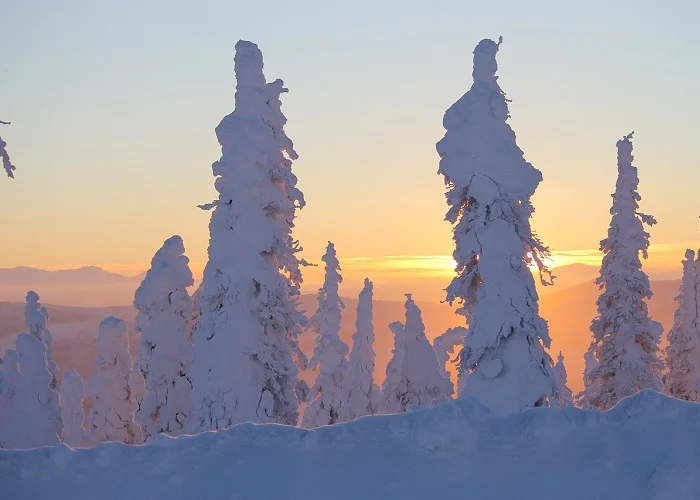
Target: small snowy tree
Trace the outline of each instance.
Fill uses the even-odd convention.
[[[222,148],[222,158],[212,165],[219,197],[216,201],[201,208],[214,209],[210,224],[209,259],[205,269],[199,302],[201,317],[194,339],[195,349],[192,375],[193,385],[193,411],[189,420],[189,432],[224,428],[240,422],[274,422],[296,426],[298,418],[298,365],[303,367],[305,360],[298,345],[298,337],[306,321],[297,304],[303,262],[296,255],[301,249],[292,232],[296,211],[305,204],[291,167],[297,155],[284,131],[286,120],[281,111],[280,95],[286,91],[281,80],[266,83],[261,52],[255,44],[242,40],[237,43],[234,64],[237,81],[235,110],[223,119],[215,131]]]
[[[498,413],[509,413],[535,406],[547,405],[555,394],[556,384],[551,358],[545,349],[550,343],[547,324],[538,314],[538,298],[529,264],[537,265],[543,283],[548,272],[541,260],[550,253],[530,228],[530,218],[534,210],[530,200],[542,178],[541,173],[525,160],[507,120],[510,116],[505,95],[498,84],[496,57],[501,41],[482,40],[474,51],[473,84],[470,90],[448,109],[442,121],[447,133],[436,145],[440,158],[439,173],[443,175],[448,188],[446,195],[449,209],[445,218],[454,225],[456,276],[446,290],[448,303],[459,302],[458,313],[468,317],[469,328],[459,360],[461,395],[475,396],[487,407]]]
[[[30,333],[42,340],[46,346],[47,367],[52,376],[50,385],[51,389],[56,389],[57,385],[58,369],[52,357],[52,337],[47,327],[50,318],[47,310],[39,302],[40,297],[35,291],[29,291],[26,297],[25,314],[25,321]]]
[[[347,386],[349,390],[349,399],[348,403],[349,421],[360,417],[377,413],[380,409],[381,401],[381,391],[374,381],[375,361],[375,354],[373,346],[375,339],[373,321],[373,284],[367,277],[364,282],[364,286],[359,295],[357,310],[356,331],[353,335],[353,346],[349,358],[347,378]]]
[[[7,351],[3,360],[3,409],[0,415],[0,447],[9,448],[28,448],[51,445],[59,442],[62,431],[61,415],[55,377],[49,370],[47,359],[47,346],[44,341],[49,313],[38,302],[39,296],[31,290],[26,296],[25,319],[29,332],[19,334],[16,339],[16,349]]]
[[[139,371],[134,369],[128,347],[127,325],[123,320],[109,316],[101,322],[98,329],[98,355],[96,361],[96,372],[88,381],[86,387],[86,397],[92,406],[89,412],[87,426],[88,440],[92,445],[107,441],[119,441],[128,444],[139,444],[143,442],[142,430],[133,418],[139,402],[145,395],[145,386],[143,377]]]
[[[309,367],[319,372],[310,393],[311,398],[303,415],[302,426],[308,428],[348,421],[350,417],[348,402],[349,396],[347,375],[348,369],[347,361],[348,347],[339,337],[343,303],[339,296],[339,285],[342,281],[341,271],[333,243],[329,242],[326,251],[322,259],[325,264],[325,277],[323,286],[318,293],[318,307],[316,313],[310,320],[311,329],[316,333],[316,343]]]
[[[135,330],[140,333],[139,358],[136,365],[145,379],[146,394],[136,415],[136,421],[142,428],[144,440],[149,440],[155,435],[163,432],[173,435],[183,432],[187,417],[191,408],[191,382],[189,376],[192,354],[192,346],[187,337],[187,319],[192,315],[192,301],[187,290],[194,282],[189,266],[189,259],[184,255],[185,249],[181,236],[171,236],[153,257],[150,268],[135,294],[134,305],[139,312],[135,321]]]
[[[6,149],[7,143],[3,141],[0,136],[0,158],[2,158],[3,167],[8,177],[14,178],[14,171],[16,168],[11,162],[9,154]],[[7,125],[11,124],[8,122],[0,121],[0,124]]]
[[[573,395],[571,390],[567,384],[567,372],[565,367],[563,354],[560,352],[557,359],[557,363],[555,364],[553,369],[556,376],[557,387],[557,391],[554,397],[555,406],[562,407],[568,407],[573,405]]]
[[[457,347],[462,348],[468,331],[465,327],[453,327],[455,328],[450,328],[444,333],[433,340],[433,347],[436,353],[441,372],[443,374],[449,376],[446,366],[452,357],[454,352]]]
[[[674,323],[668,334],[668,345],[665,351],[667,372],[664,377],[664,391],[670,396],[684,400],[700,402],[700,329],[698,295],[700,288],[700,275],[698,271],[698,263],[692,250],[687,250],[683,264],[683,274],[679,293],[675,299],[678,304],[674,316]],[[697,256],[700,260],[700,251]]]
[[[59,396],[60,397],[61,415],[63,426],[63,430],[62,441],[70,446],[82,446],[86,444],[86,431],[84,426],[85,418],[85,413],[83,408],[84,392],[84,382],[81,376],[74,369],[64,373]]]
[[[441,372],[435,351],[427,339],[420,310],[413,300],[411,294],[406,294],[405,311],[405,324],[396,321],[389,326],[395,337],[394,354],[387,367],[387,374],[383,388],[384,412],[389,413],[405,412],[410,406],[428,406],[436,400],[450,397],[454,391],[453,386],[447,374]]]
[[[649,234],[644,229],[644,225],[652,226],[656,222],[653,217],[638,212],[640,196],[637,192],[638,181],[637,168],[632,165],[632,133],[617,141],[618,157],[618,177],[611,210],[612,217],[607,239],[602,239],[600,248],[604,255],[599,276],[596,282],[602,291],[597,301],[598,316],[591,323],[593,338],[590,349],[595,360],[591,369],[584,377],[584,389],[579,398],[585,406],[604,410],[609,409],[621,399],[645,389],[661,390],[661,363],[658,357],[658,345],[663,328],[659,323],[650,319],[645,299],[651,298],[652,294],[648,277],[641,269],[640,253],[646,259],[649,245]]]

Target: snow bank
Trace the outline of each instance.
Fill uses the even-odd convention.
[[[242,424],[226,430],[174,438],[159,434],[147,445],[129,446],[119,443],[104,443],[94,448],[73,450],[64,445],[21,451],[0,450],[0,498],[51,498],[55,500],[98,497],[103,500],[131,498],[167,499],[216,498],[258,499],[289,498],[299,499],[450,498],[459,490],[470,498],[485,499],[522,498],[554,499],[633,498],[637,500],[695,498],[700,488],[700,404],[675,400],[649,390],[622,401],[610,411],[538,408],[502,417],[493,416],[471,397],[400,415],[365,417],[351,423],[309,430],[271,424],[264,425]],[[272,482],[264,471],[275,471]]]

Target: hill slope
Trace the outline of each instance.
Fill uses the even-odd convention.
[[[700,479],[700,404],[681,402],[648,390],[624,400],[607,413],[597,411],[534,409],[505,417],[495,417],[471,399],[449,402],[436,407],[398,415],[366,417],[350,423],[308,431],[288,426],[243,424],[227,430],[177,438],[162,436],[143,446],[129,446],[119,443],[104,443],[91,449],[73,450],[63,445],[26,451],[0,451],[0,498],[50,498],[56,500],[83,498],[118,499],[132,498],[165,499],[390,499],[462,498],[479,499],[577,499],[609,498],[642,500],[698,498]]]

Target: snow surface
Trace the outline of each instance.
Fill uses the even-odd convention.
[[[623,400],[611,411],[537,408],[506,416],[493,416],[473,398],[465,398],[404,414],[368,416],[350,423],[308,430],[271,424],[266,425],[242,424],[226,430],[176,438],[160,435],[146,445],[130,446],[119,443],[103,443],[91,449],[72,449],[64,445],[24,451],[0,450],[0,498],[71,500],[79,498],[172,500],[183,499],[405,499],[461,498],[480,499],[552,499],[583,500],[598,499],[671,500],[698,498],[700,480],[700,404],[676,400],[649,390]]]

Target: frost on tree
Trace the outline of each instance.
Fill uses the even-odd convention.
[[[668,345],[665,351],[666,363],[666,373],[664,377],[664,392],[673,397],[684,400],[700,402],[700,335],[698,293],[700,293],[700,277],[698,271],[698,263],[692,250],[687,250],[683,264],[683,274],[679,293],[676,298],[677,306],[674,316],[674,323],[668,334]],[[700,251],[697,258],[700,259]]]
[[[189,259],[184,255],[185,249],[181,236],[171,236],[153,256],[150,268],[135,294],[134,307],[139,311],[135,321],[135,330],[140,333],[139,356],[136,366],[145,380],[146,394],[136,414],[136,421],[142,429],[144,440],[150,440],[155,434],[164,433],[175,435],[183,432],[191,406],[191,382],[189,377],[192,355],[192,347],[187,336],[187,322],[192,314],[192,301],[187,290],[194,282],[189,266]]]
[[[47,311],[38,303],[39,297],[35,292],[30,291],[26,297],[25,316],[28,332],[19,334],[16,339],[15,350],[8,350],[3,360],[3,392],[2,401],[3,407],[0,413],[0,448],[31,448],[59,443],[62,431],[61,413],[55,378],[49,369],[47,359],[47,347],[44,336],[48,319]]]
[[[199,299],[201,288],[201,282],[200,285],[195,291],[192,295],[192,311],[190,315],[186,321],[186,334],[189,341],[193,342],[196,330],[197,330],[201,317],[201,312],[199,304]]]
[[[292,170],[292,161],[298,157],[284,131],[285,118],[281,111],[280,95],[286,91],[281,80],[266,83],[261,52],[254,43],[238,41],[234,63],[237,82],[234,111],[223,119],[215,130],[222,149],[222,158],[212,165],[219,199],[201,208],[214,209],[210,224],[209,259],[205,269],[199,300],[201,316],[194,339],[193,386],[193,410],[188,431],[195,432],[223,428],[244,421],[261,423],[268,422],[295,425],[298,419],[298,365],[303,366],[305,360],[298,345],[298,337],[306,321],[297,304],[302,278],[300,268],[305,262],[296,257],[301,247],[292,235],[296,210],[304,206],[304,199]]]
[[[469,91],[447,110],[442,122],[447,134],[436,144],[440,159],[439,173],[443,175],[448,189],[446,196],[449,209],[445,218],[454,225],[456,276],[446,290],[448,303],[459,302],[458,313],[468,317],[469,328],[459,360],[461,395],[477,397],[485,406],[498,413],[510,413],[530,407],[548,405],[555,392],[556,384],[551,358],[545,349],[550,343],[547,324],[538,314],[538,297],[529,265],[537,265],[542,282],[549,273],[541,260],[550,253],[530,228],[530,217],[534,210],[530,200],[542,178],[541,173],[525,160],[507,120],[509,115],[506,97],[498,84],[496,57],[500,44],[487,39],[480,42],[474,51],[473,85]]]
[[[11,162],[9,154],[6,149],[7,143],[3,141],[0,136],[0,158],[2,158],[3,167],[8,177],[14,178],[14,172],[16,168]],[[0,124],[7,125],[11,124],[8,122],[0,121]]]
[[[339,264],[333,243],[329,242],[326,251],[322,259],[325,264],[325,277],[323,287],[318,290],[318,308],[310,323],[311,330],[316,334],[316,343],[309,367],[318,373],[310,394],[310,400],[303,415],[302,426],[308,428],[348,421],[350,417],[348,405],[349,394],[348,387],[348,347],[339,337],[343,303],[339,296],[339,285],[342,281]]]
[[[554,398],[554,405],[560,407],[568,407],[573,405],[573,395],[571,390],[567,384],[567,372],[565,367],[563,354],[560,352],[557,359],[557,363],[555,364],[553,369],[556,376],[557,387],[557,391]]]
[[[373,320],[373,284],[369,279],[365,279],[363,288],[359,295],[357,310],[356,331],[353,335],[353,346],[349,358],[347,378],[347,386],[349,390],[349,398],[347,407],[350,420],[380,412],[381,398],[381,392],[374,379],[375,365],[375,352],[373,347],[375,339]]]
[[[436,401],[450,397],[454,390],[448,375],[441,371],[435,351],[426,336],[420,310],[413,300],[411,294],[407,294],[405,305],[405,323],[395,322],[389,326],[396,339],[392,358],[387,366],[387,372],[383,390],[383,412],[388,413],[398,413],[407,411],[410,406],[428,406]]]
[[[650,319],[645,299],[651,298],[652,294],[648,277],[642,270],[640,256],[646,258],[649,245],[649,234],[644,229],[644,225],[652,225],[656,222],[653,217],[638,212],[640,196],[637,192],[638,181],[637,168],[632,165],[632,133],[617,141],[618,159],[618,177],[611,210],[612,217],[607,237],[601,241],[600,248],[604,255],[599,276],[596,282],[602,291],[597,301],[598,316],[591,322],[592,342],[589,350],[596,361],[584,377],[584,389],[579,398],[585,406],[605,410],[613,406],[621,399],[645,389],[661,390],[661,363],[658,357],[658,345],[663,328],[659,323]]]
[[[61,417],[63,425],[62,441],[70,446],[77,447],[86,445],[85,413],[83,408],[84,392],[84,380],[74,369],[64,373],[59,396],[60,396]]]
[[[96,361],[96,373],[88,380],[86,388],[86,397],[91,407],[88,416],[87,428],[88,440],[92,445],[107,441],[119,441],[128,444],[139,444],[143,442],[142,430],[133,418],[138,407],[138,402],[143,399],[145,392],[144,378],[139,371],[134,369],[128,347],[127,325],[123,320],[109,316],[101,322],[98,329],[98,355]]]

